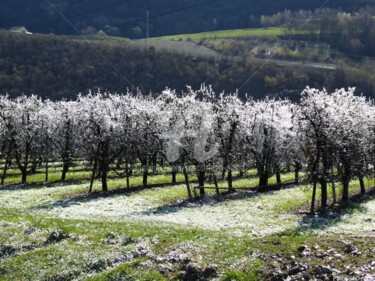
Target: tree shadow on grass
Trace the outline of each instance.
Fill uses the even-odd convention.
[[[276,184],[274,185],[270,185],[268,190],[261,189],[261,191],[258,186],[253,187],[239,188],[234,192],[224,192],[219,195],[215,194],[207,194],[204,198],[199,200],[195,198],[192,202],[187,199],[181,200],[174,200],[163,205],[162,205],[137,214],[146,216],[155,215],[163,215],[167,213],[176,213],[186,208],[199,208],[205,206],[214,206],[220,204],[224,202],[238,200],[243,200],[265,196],[269,196],[280,190],[285,189],[290,189],[299,186],[295,184],[288,184],[281,186]]]
[[[84,192],[71,194],[67,199],[63,199],[57,200],[51,204],[41,205],[31,208],[39,210],[44,209],[50,210],[57,208],[66,208],[71,206],[78,205],[84,203],[102,199],[120,196],[131,196],[139,193],[144,190],[147,190],[155,188],[176,186],[181,184],[184,182],[178,182],[176,183],[162,183],[149,185],[146,187],[142,186],[138,186],[127,188],[121,188],[115,189],[105,192],[99,191],[95,191],[91,193]]]
[[[99,199],[104,198],[121,195],[128,196],[136,194],[143,190],[148,189],[164,187],[168,187],[180,185],[185,184],[185,181],[178,181],[175,183],[169,182],[165,182],[153,184],[149,184],[146,188],[142,185],[137,186],[133,186],[129,188],[125,188],[121,187],[112,189],[106,192],[100,191],[95,191],[89,194],[87,192],[83,192],[64,195],[68,198],[55,201],[52,205],[48,205],[38,206],[35,208],[50,209],[56,207],[66,207],[83,203]],[[83,184],[88,183],[87,178],[81,178],[77,179],[74,179],[62,181],[60,180],[48,182],[43,184],[43,188],[65,187],[74,184]],[[4,187],[0,187],[0,191],[6,190],[7,191],[27,190],[34,189],[41,189],[41,183],[31,183],[33,184],[19,185],[9,185]],[[249,176],[239,177],[233,177],[233,179],[245,179],[254,177],[251,175]],[[199,182],[196,180],[191,180],[189,184],[196,184]],[[119,177],[110,177],[110,179],[122,179]],[[151,175],[150,180],[153,179]],[[223,179],[218,182],[224,181]]]
[[[273,194],[274,191],[289,188],[294,188],[296,185],[289,184],[284,186],[274,185],[270,186],[269,191],[258,192],[259,187],[252,187],[246,188],[246,191],[238,189],[238,192],[225,192],[218,196],[209,194],[202,200],[191,202],[187,199],[181,200],[175,200],[158,207],[149,210],[141,213],[141,215],[151,215],[177,212],[183,208],[197,208],[206,205],[215,205],[224,201],[245,199],[255,197]],[[149,185],[147,187],[139,186],[128,188],[120,188],[111,190],[106,192],[98,191],[89,194],[86,192],[76,193],[65,199],[56,200],[51,204],[40,205],[32,208],[32,209],[43,210],[51,210],[57,208],[66,208],[71,206],[80,205],[80,204],[102,199],[120,196],[131,196],[140,193],[141,191],[155,188],[168,187],[185,184],[182,182],[178,182],[176,183],[161,183]],[[193,181],[191,183],[197,183]]]
[[[371,187],[365,195],[359,194],[353,195],[350,200],[350,202],[340,202],[328,208],[324,209],[320,209],[314,214],[309,213],[307,212],[303,213],[302,219],[300,220],[299,225],[295,231],[300,232],[313,231],[324,230],[339,223],[343,221],[343,216],[358,213],[366,213],[367,209],[362,204],[375,199],[375,187]]]
[[[9,191],[28,190],[33,189],[50,188],[59,187],[59,186],[63,187],[68,186],[74,184],[80,184],[86,182],[87,182],[87,178],[79,178],[75,179],[71,179],[62,181],[60,180],[45,182],[39,182],[23,184],[11,184],[3,186],[0,186],[0,191]]]

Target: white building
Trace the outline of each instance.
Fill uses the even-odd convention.
[[[23,27],[13,27],[9,29],[10,32],[19,33],[28,34],[32,34],[32,33],[28,31],[25,27],[21,26]]]

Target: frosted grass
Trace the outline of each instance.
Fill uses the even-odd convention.
[[[305,192],[298,188],[291,190],[284,190],[263,194],[256,194],[247,198],[228,200],[220,202],[213,201],[206,204],[191,204],[183,206],[166,204],[166,200],[176,197],[183,198],[185,190],[183,185],[170,188],[161,188],[143,191],[139,193],[126,196],[122,195],[111,197],[94,198],[86,201],[72,201],[51,205],[40,211],[46,216],[58,217],[64,219],[73,219],[99,221],[108,221],[123,222],[130,221],[159,222],[165,224],[191,228],[192,227],[210,230],[229,230],[239,236],[246,234],[257,236],[263,236],[297,227],[299,223],[299,216],[290,212],[280,212],[286,203],[298,201],[302,203],[307,200]]]
[[[343,215],[336,221],[332,224],[319,231],[321,233],[333,233],[348,234],[355,233],[367,235],[368,234],[375,236],[375,199],[373,199],[363,204],[358,208],[354,208],[352,212]]]
[[[336,233],[340,234],[347,233],[373,232],[375,228],[375,199],[362,204],[360,208],[346,214],[335,220],[330,220],[319,218],[307,219],[293,211],[293,207],[305,204],[310,200],[310,192],[300,188],[286,189],[262,194],[256,193],[240,199],[225,200],[218,202],[214,200],[201,204],[186,204],[182,206],[178,204],[170,204],[176,199],[186,198],[186,191],[184,185],[143,190],[138,192],[101,197],[66,198],[66,195],[87,191],[87,184],[77,184],[79,185],[62,186],[47,188],[24,190],[0,191],[0,199],[7,207],[31,213],[36,216],[55,218],[104,222],[108,221],[117,222],[142,222],[150,225],[154,224],[187,228],[196,228],[208,230],[228,231],[235,235],[265,236],[284,231],[296,229],[304,229],[309,232],[312,225],[313,232],[317,234]]]

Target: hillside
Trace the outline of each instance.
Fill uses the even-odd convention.
[[[239,91],[240,96],[244,97],[246,93],[258,98],[266,96],[287,96],[294,100],[307,85],[320,88],[324,87],[331,90],[345,86],[356,86],[358,92],[370,96],[375,96],[373,81],[372,58],[366,57],[353,61],[350,57],[327,43],[322,44],[308,38],[297,38],[276,36],[280,29],[275,28],[234,30],[199,34],[185,34],[168,37],[149,39],[150,51],[146,51],[146,40],[130,40],[122,37],[100,36],[60,36],[35,34],[31,35],[13,33],[4,31],[0,32],[0,93],[15,96],[22,94],[37,94],[54,99],[73,98],[79,93],[86,93],[90,90],[100,89],[115,92],[126,92],[128,88],[133,91],[138,88],[144,92],[160,93],[166,86],[180,91],[186,89],[186,84],[198,89],[202,83],[212,85],[214,89],[229,92]],[[371,45],[364,44],[365,48],[370,49]]]
[[[335,88],[335,72],[331,70],[323,71],[319,69],[312,69],[290,68],[244,60],[220,58],[213,56],[197,56],[185,52],[179,53],[172,51],[158,50],[152,47],[147,51],[137,43],[109,38],[101,40],[95,37],[87,41],[80,37],[63,37],[47,35],[29,35],[0,32],[0,87],[2,94],[8,93],[12,96],[16,96],[22,93],[29,94],[33,93],[54,99],[73,98],[79,93],[97,89],[108,90],[112,92],[125,92],[129,89],[134,91],[137,87],[144,92],[160,93],[166,86],[180,91],[186,89],[186,84],[198,89],[202,83],[210,84],[216,89],[234,92],[242,86],[240,95],[250,94],[256,97],[262,97],[266,94],[274,94],[287,95],[295,99],[307,84],[318,86],[324,85],[331,85]],[[251,76],[251,81],[247,80]]]
[[[97,0],[67,0],[51,1],[49,5],[47,1],[37,0],[33,1],[16,0],[12,1],[2,1],[0,11],[0,28],[8,28],[16,26],[24,26],[34,33],[77,34],[78,32],[89,33],[101,30],[111,35],[135,38],[141,38],[146,36],[146,11],[150,11],[149,22],[150,36],[158,36],[240,28],[259,27],[261,15],[271,15],[286,9],[293,11],[303,10],[314,10],[321,7],[323,1],[319,0],[300,1],[296,0],[281,1],[277,0],[248,1],[236,0],[231,1],[217,0],[206,1],[200,0],[182,0],[178,1],[166,0],[153,0],[127,1],[113,0],[104,2]],[[324,8],[333,8],[351,12],[355,11],[362,7],[373,4],[372,0],[332,0],[324,3]]]

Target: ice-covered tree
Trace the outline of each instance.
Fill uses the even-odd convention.
[[[54,119],[56,123],[56,128],[54,133],[52,137],[55,148],[55,153],[62,163],[62,169],[61,180],[65,180],[70,167],[73,165],[73,161],[76,156],[79,141],[81,137],[80,133],[78,129],[79,114],[79,104],[75,101],[60,101],[55,103],[54,110]]]
[[[212,102],[214,94],[211,88],[202,87],[199,91],[193,91],[190,87],[186,93],[182,93],[180,98],[174,99],[174,102],[169,102],[169,114],[171,117],[168,127],[168,131],[164,133],[164,139],[167,139],[167,154],[169,161],[174,162],[180,160],[184,168],[187,163],[194,165],[196,170],[200,189],[200,194],[202,198],[205,194],[204,185],[208,170],[207,166],[217,154],[219,145],[216,141],[214,132],[215,126],[215,110]]]
[[[330,181],[333,189],[334,202],[336,193],[334,183],[336,178],[343,184],[343,192],[342,199],[346,202],[349,198],[349,184],[351,179],[356,176],[360,179],[362,191],[364,193],[364,183],[363,179],[369,166],[369,158],[373,145],[373,130],[374,110],[372,104],[363,97],[355,96],[354,89],[344,90],[345,89],[337,90],[331,94],[321,90],[307,88],[302,95],[299,113],[300,126],[306,137],[305,151],[308,161],[308,170],[310,177],[314,184],[311,209],[313,212],[315,202],[317,182],[320,183],[322,193],[321,198],[321,205],[326,208],[328,199],[327,186]]]
[[[131,107],[133,111],[132,115],[131,126],[129,132],[130,141],[129,142],[132,146],[142,166],[143,172],[143,186],[147,187],[148,183],[149,168],[156,165],[157,159],[161,149],[161,145],[162,125],[160,116],[161,112],[161,107],[162,101],[158,99],[154,99],[151,95],[144,96],[139,93],[131,99]]]
[[[254,160],[259,178],[259,185],[262,189],[268,187],[268,180],[275,170],[279,173],[280,166],[287,161],[288,149],[291,140],[294,136],[293,130],[291,105],[289,101],[279,101],[267,99],[263,101],[256,101],[250,100],[245,103],[245,112],[242,118],[241,122],[244,129],[244,137],[246,141],[246,149]]]
[[[92,159],[94,163],[91,178],[89,192],[91,192],[96,173],[100,174],[103,191],[108,191],[107,177],[110,169],[110,165],[117,156],[120,149],[118,143],[118,135],[116,131],[118,127],[118,116],[119,112],[113,106],[110,94],[99,94],[90,94],[87,96],[80,96],[78,100],[79,104],[77,113],[79,114],[79,132],[81,136],[80,146],[84,152],[84,156],[88,160]]]
[[[237,163],[240,167],[241,154],[244,152],[240,150],[241,138],[241,130],[240,121],[243,114],[244,108],[243,102],[238,98],[237,94],[231,95],[225,95],[222,93],[217,101],[213,103],[215,114],[215,135],[220,145],[218,158],[221,159],[223,167],[222,170],[222,178],[225,178],[225,173],[227,173],[228,190],[233,190],[232,173]]]
[[[20,171],[22,176],[21,180],[22,184],[26,183],[28,174],[34,170],[41,155],[41,136],[42,122],[40,112],[42,106],[42,102],[38,97],[34,96],[28,97],[22,96],[12,100],[3,97],[1,100],[0,116],[6,129],[6,136],[9,147],[9,151],[16,163]]]

